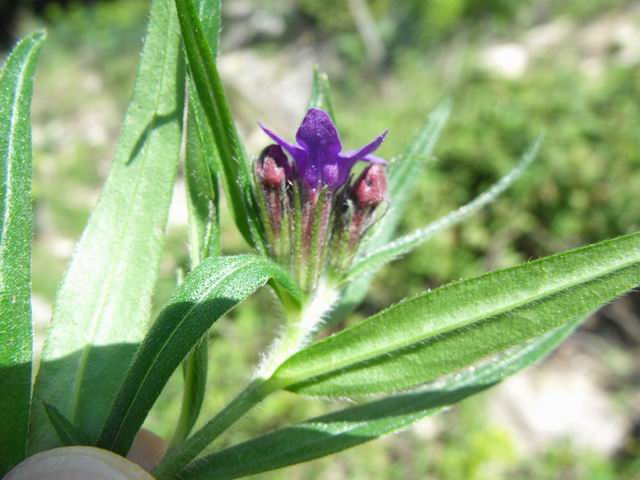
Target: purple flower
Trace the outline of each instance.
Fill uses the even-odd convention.
[[[280,137],[261,124],[259,125],[267,135],[288,153],[294,160],[298,177],[308,188],[315,188],[319,185],[325,185],[335,191],[345,184],[355,163],[360,160],[380,164],[386,164],[384,160],[373,155],[385,139],[387,130],[370,143],[357,150],[342,152],[342,144],[336,127],[328,114],[320,109],[312,108],[306,114],[296,134],[296,144],[291,143]]]

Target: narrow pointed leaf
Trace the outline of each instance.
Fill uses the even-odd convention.
[[[0,477],[12,466],[23,460],[26,453],[30,408],[32,364],[31,281],[31,246],[33,226],[31,186],[32,182],[31,101],[35,68],[45,33],[38,32],[22,40],[15,48],[0,71],[0,171],[1,179],[0,206],[1,210],[0,223],[0,397],[2,401],[0,412],[0,439],[10,439],[0,449]]]
[[[64,446],[83,445],[89,445],[88,440],[56,407],[46,402],[43,402],[44,409],[51,424],[55,430],[61,442]]]
[[[429,116],[425,125],[416,135],[404,153],[390,165],[388,175],[388,192],[391,199],[389,209],[375,227],[375,231],[366,241],[363,247],[366,252],[376,248],[385,243],[390,239],[394,232],[424,171],[428,161],[432,160],[433,151],[450,115],[452,107],[450,100],[445,100],[439,104]]]
[[[429,116],[426,123],[418,132],[404,153],[389,166],[389,207],[386,213],[374,227],[370,235],[365,238],[358,257],[363,257],[388,243],[394,235],[401,218],[429,160],[431,160],[433,151],[451,113],[451,102],[447,100],[439,104]],[[369,270],[351,282],[345,287],[339,303],[332,312],[329,322],[336,323],[360,304],[365,297],[375,274],[376,270]]]
[[[401,237],[375,250],[355,263],[346,276],[345,281],[359,277],[369,271],[375,271],[395,259],[408,253],[435,235],[460,223],[491,203],[521,177],[536,157],[542,140],[538,139],[526,153],[514,168],[486,191],[468,203],[447,215],[424,227]]]
[[[187,138],[185,168],[188,214],[190,266],[193,270],[204,258],[220,255],[219,193],[216,166],[220,163],[212,134],[206,123],[206,119],[193,82],[186,78],[189,94],[186,101],[187,119]],[[184,381],[181,410],[171,445],[177,445],[186,439],[198,418],[206,391],[208,356],[208,346],[206,336],[194,349],[183,362],[183,377]],[[221,12],[221,0],[199,0],[197,4],[198,12],[206,38],[208,38],[215,58],[218,51]]]
[[[148,327],[151,299],[160,260],[168,211],[176,173],[181,141],[181,122],[184,88],[179,69],[179,34],[174,5],[171,0],[153,0],[150,19],[132,99],[124,123],[111,171],[96,208],[90,218],[59,291],[54,310],[52,328],[45,345],[35,393],[31,451],[35,452],[60,445],[56,434],[46,419],[42,399],[54,404],[73,424],[82,425],[90,439],[95,440],[137,347]]]
[[[516,267],[447,285],[432,292],[424,293],[393,306],[362,323],[319,342],[296,354],[275,371],[272,380],[275,385],[309,395],[340,396],[396,391],[428,382],[519,344],[533,339],[567,322],[583,316],[640,284],[640,232],[549,257]]]
[[[313,71],[312,86],[310,98],[308,104],[308,109],[315,108],[323,110],[329,114],[335,124],[336,122],[335,113],[331,95],[329,78],[326,73],[320,71],[318,67],[315,67]]]
[[[220,162],[212,132],[208,126],[205,114],[193,82],[188,82],[188,104],[187,139],[185,165],[185,173],[189,218],[189,247],[192,267],[197,266],[201,259],[209,255],[217,255],[220,249],[219,202],[218,181],[216,169]],[[221,0],[198,0],[197,5],[198,15],[202,23],[205,38],[209,40],[213,57],[216,58],[218,49],[221,13]]]
[[[258,247],[261,243],[257,228],[258,220],[252,205],[250,182],[250,172],[243,146],[237,132],[222,83],[216,67],[214,55],[198,16],[198,12],[193,0],[175,0],[180,22],[182,37],[191,75],[219,154],[221,179],[236,224],[244,237],[250,245]]]
[[[186,468],[183,477],[193,480],[220,480],[238,478],[309,461],[339,452],[405,428],[419,419],[438,413],[448,406],[486,389],[524,368],[537,362],[558,346],[585,319],[581,318],[565,325],[480,367],[449,378],[428,389],[394,396],[308,420],[292,426],[280,429],[197,460]]]
[[[299,301],[301,294],[294,282],[280,267],[266,258],[248,255],[243,256],[210,258],[205,260],[191,273],[185,279],[151,328],[127,373],[126,379],[116,398],[98,442],[98,446],[123,454],[127,452],[135,435],[141,426],[148,412],[171,375],[181,362],[217,319],[266,283],[269,279],[273,279]]]
[[[188,107],[187,136],[187,141],[185,163],[185,179],[187,195],[189,254],[192,268],[197,266],[204,257],[220,254],[219,194],[218,187],[218,180],[212,158],[217,157],[217,152],[208,132],[208,128],[200,122],[201,106],[191,103]]]

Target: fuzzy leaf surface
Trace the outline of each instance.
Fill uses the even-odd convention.
[[[151,328],[127,373],[125,381],[117,396],[97,445],[125,455],[152,406],[175,369],[206,333],[213,323],[225,313],[272,279],[299,301],[301,293],[291,277],[277,265],[266,258],[250,255],[208,258],[187,276]]]
[[[175,0],[180,23],[182,36],[190,73],[218,151],[222,184],[236,224],[246,241],[255,248],[263,245],[258,229],[259,221],[253,205],[250,180],[250,172],[244,148],[237,132],[226,95],[216,66],[214,53],[208,41],[193,0]]]
[[[535,338],[585,315],[640,284],[640,232],[545,258],[515,267],[448,285],[401,302],[357,325],[325,339],[292,356],[277,369],[272,378],[274,385],[304,394],[334,397],[396,391],[420,385],[474,364],[478,361]]]
[[[197,460],[186,469],[184,477],[194,480],[225,479],[238,478],[324,457],[403,429],[420,419],[438,413],[448,406],[486,389],[524,368],[537,362],[559,345],[584,319],[578,319],[554,330],[531,342],[494,359],[480,367],[449,378],[424,390],[393,396],[325,415],[274,431]]]
[[[12,466],[23,460],[26,454],[30,409],[33,337],[31,315],[31,246],[33,229],[32,190],[31,101],[33,87],[33,79],[38,58],[44,38],[44,33],[37,32],[19,42],[0,71],[0,180],[1,184],[0,199],[0,336],[0,397],[2,401],[0,412],[0,439],[8,439],[0,449],[0,477]]]
[[[181,121],[184,91],[179,59],[180,40],[175,9],[172,0],[154,0],[151,4],[150,18],[132,98],[120,136],[111,170],[96,207],[80,240],[57,297],[54,308],[52,328],[46,341],[36,385],[31,449],[33,453],[61,445],[45,414],[41,400],[54,404],[74,425],[81,425],[91,440],[95,441],[138,345],[147,331],[152,296],[164,242],[164,232],[177,169],[181,140]]]
[[[186,154],[185,159],[185,177],[187,190],[189,237],[189,248],[192,267],[196,267],[205,256],[219,254],[220,248],[219,201],[217,170],[220,161],[211,129],[207,126],[207,120],[193,83],[189,80],[187,109],[188,113]],[[199,0],[197,4],[198,13],[205,35],[209,40],[214,59],[217,55],[221,15],[220,0]]]

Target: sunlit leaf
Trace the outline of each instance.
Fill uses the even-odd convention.
[[[272,384],[304,394],[328,396],[344,396],[401,390],[431,381],[514,346],[533,339],[570,321],[583,316],[640,284],[640,232],[545,258],[513,268],[450,284],[401,302],[359,324],[308,347],[287,360],[273,375]]]
[[[245,299],[272,278],[299,301],[301,294],[290,276],[274,263],[263,257],[245,255],[232,257],[219,257],[206,259],[191,273],[187,276],[151,328],[127,373],[126,379],[116,398],[97,445],[122,454],[127,452],[136,434],[157,397],[175,369],[218,318]]]
[[[195,480],[217,480],[238,478],[320,458],[361,444],[405,428],[421,418],[439,413],[443,408],[495,385],[506,377],[538,361],[559,345],[584,319],[578,319],[548,333],[530,343],[495,359],[482,366],[451,377],[425,390],[403,394],[342,410],[283,428],[194,461],[184,470],[183,477]]]
[[[186,79],[189,93],[186,100],[187,120],[185,169],[188,215],[190,269],[198,266],[202,259],[220,254],[219,191],[216,167],[220,162],[212,133],[208,127],[205,115],[193,83],[190,79]],[[181,411],[171,445],[179,444],[186,439],[198,418],[205,397],[208,365],[208,346],[206,338],[199,342],[183,363],[183,377],[184,381]],[[221,5],[219,0],[199,0],[197,5],[199,17],[202,23],[205,35],[209,40],[215,58],[218,50],[221,13]]]
[[[372,232],[364,240],[359,252],[359,257],[363,257],[388,243],[394,235],[399,222],[420,179],[428,162],[432,159],[432,153],[451,112],[451,102],[447,100],[441,103],[429,116],[424,126],[419,130],[406,150],[399,158],[392,162],[388,169],[389,183],[389,206],[384,216],[375,224]],[[352,279],[345,287],[339,303],[330,316],[329,322],[335,323],[349,313],[360,304],[365,297],[375,274],[376,270],[369,270],[357,278]]]
[[[30,410],[32,362],[31,281],[31,246],[33,225],[31,184],[32,178],[31,117],[30,112],[34,72],[45,33],[38,32],[22,40],[15,48],[0,71],[0,171],[1,179],[0,206],[1,210],[0,221],[0,397],[2,404],[0,411],[0,439],[4,439],[0,453],[0,476],[25,457]]]
[[[356,261],[346,276],[345,281],[356,278],[370,271],[375,271],[395,259],[410,252],[424,242],[440,232],[462,222],[492,202],[521,177],[536,157],[541,141],[539,138],[525,154],[517,165],[507,174],[487,190],[471,201],[447,215],[422,228],[400,237],[373,251],[363,258]]]
[[[185,161],[185,175],[187,194],[190,260],[193,267],[197,266],[204,257],[218,254],[220,250],[219,203],[218,181],[216,167],[220,161],[211,130],[207,124],[207,120],[193,83],[189,82],[187,137]],[[220,0],[199,0],[197,5],[205,36],[209,39],[215,59],[219,41],[220,19]]]
[[[81,238],[57,296],[54,308],[52,328],[46,341],[36,385],[30,449],[35,452],[60,445],[57,435],[46,418],[42,405],[43,399],[56,406],[73,424],[81,425],[91,440],[95,440],[137,347],[147,331],[151,300],[164,241],[164,232],[176,173],[181,141],[181,123],[184,87],[179,74],[179,28],[172,0],[153,0],[150,19],[132,99],[122,129],[111,171],[96,207]]]
[[[175,0],[187,59],[191,76],[219,154],[221,179],[235,222],[247,242],[257,248],[263,247],[259,229],[259,221],[253,205],[250,183],[250,171],[243,145],[238,135],[228,102],[215,62],[215,57],[198,16],[198,12],[193,0]]]

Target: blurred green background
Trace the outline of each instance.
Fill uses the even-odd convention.
[[[346,323],[352,323],[408,295],[451,281],[640,229],[640,2],[625,0],[490,0],[482,2],[470,0],[224,0],[223,50],[219,65],[250,152],[258,152],[267,140],[255,128],[257,119],[291,135],[303,115],[313,66],[317,62],[332,78],[339,127],[346,147],[360,144],[387,127],[391,132],[380,153],[389,159],[398,154],[437,103],[448,96],[454,100],[454,112],[401,227],[404,232],[417,228],[473,198],[510,169],[538,133],[546,134],[541,154],[526,176],[489,208],[461,226],[444,233],[383,271],[362,307]],[[265,475],[260,478],[355,479],[640,479],[640,300],[636,293],[606,307],[549,360],[501,386],[405,432],[329,458]],[[148,4],[142,0],[77,2],[11,1],[0,2],[0,39],[8,49],[13,39],[37,27],[46,26],[49,36],[38,72],[34,108],[36,234],[34,256],[34,309],[41,342],[60,277],[106,176],[135,73]],[[248,380],[261,351],[278,328],[278,312],[268,292],[261,292],[211,330],[210,390],[203,418],[212,415]],[[301,402],[294,395],[280,394],[267,402],[222,441],[226,444],[336,407],[316,401]],[[156,305],[157,310],[175,286],[176,269],[187,265],[185,191],[181,179],[176,188]],[[169,437],[178,413],[181,379],[176,375],[149,417],[148,428]],[[245,248],[228,218],[223,219],[226,252],[238,252]]]

